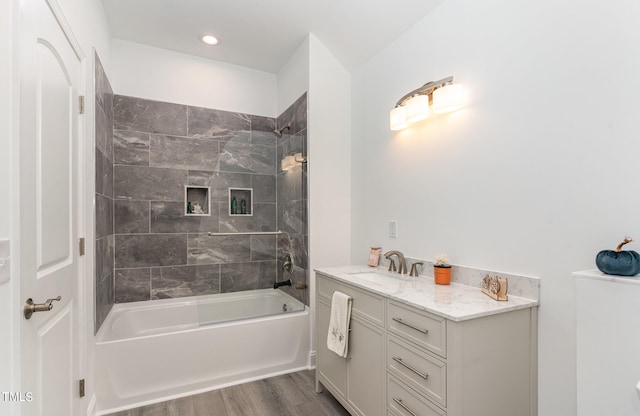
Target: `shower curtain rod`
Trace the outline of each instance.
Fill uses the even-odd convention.
[[[284,233],[281,231],[274,231],[272,232],[226,232],[220,233],[208,232],[209,237],[210,236],[220,236],[239,235],[279,235]]]

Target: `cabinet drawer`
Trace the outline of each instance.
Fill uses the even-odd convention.
[[[387,327],[388,331],[417,344],[443,357],[446,357],[446,321],[444,318],[397,303],[393,301],[388,301],[387,314]]]
[[[339,291],[348,295],[352,298],[352,313],[364,316],[384,327],[384,307],[385,299],[384,297],[365,292],[357,288],[337,281],[317,273],[317,286],[319,295],[325,298],[330,302],[332,298],[334,291]]]
[[[396,375],[404,382],[441,406],[446,407],[446,364],[440,360],[417,348],[389,334],[387,346],[387,368]]]
[[[447,413],[430,402],[405,385],[389,373],[388,377],[387,390],[388,394],[387,398],[388,408],[399,415],[408,416],[442,416]]]

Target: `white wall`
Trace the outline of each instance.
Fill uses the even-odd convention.
[[[109,76],[115,94],[125,95],[155,100],[271,117],[276,117],[276,98],[277,78],[275,74],[203,58],[147,46],[122,40],[114,39],[112,43],[112,70]]]
[[[277,74],[277,115],[280,115],[301,96],[309,90],[309,37],[307,37]]]
[[[350,248],[351,208],[351,170],[350,166],[351,152],[351,78],[349,73],[322,43],[312,33],[309,38],[308,136],[309,226],[309,253],[311,322],[315,324],[315,274],[313,270],[318,267],[350,264],[351,258]],[[311,346],[316,346],[315,326],[311,324]]]
[[[349,73],[322,43],[313,35],[309,35],[310,49],[308,109],[309,113],[308,130],[309,155],[310,253],[310,269],[323,266],[336,266],[349,264],[351,260],[350,246],[351,212],[351,78]]]
[[[640,4],[633,0],[556,2],[448,0],[353,74],[353,158],[352,254],[354,263],[362,263],[370,244],[380,242],[384,249],[399,249],[412,256],[430,259],[445,251],[456,264],[540,276],[542,291],[539,328],[539,415],[575,415],[575,307],[572,271],[594,268],[595,253],[602,248],[613,247],[626,235],[640,236],[640,194],[637,190],[640,119],[640,55],[636,52],[640,41]],[[421,124],[396,134],[388,130],[388,112],[402,95],[428,81],[451,75],[468,89],[468,101],[465,109],[445,116],[432,117]],[[398,239],[387,239],[387,220],[398,220]]]

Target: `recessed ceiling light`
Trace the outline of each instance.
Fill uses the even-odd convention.
[[[215,36],[208,34],[206,34],[201,37],[202,42],[209,45],[214,45],[218,44],[218,40]]]

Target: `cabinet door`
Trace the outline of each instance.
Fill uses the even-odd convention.
[[[385,412],[385,397],[384,382],[385,366],[383,331],[372,326],[368,325],[357,319],[352,319],[349,343],[348,375],[349,379],[348,394],[348,401],[361,415],[372,416],[382,416]]]
[[[327,348],[327,336],[330,318],[330,306],[322,300],[318,299],[317,306],[318,320],[318,330],[317,334],[318,344],[318,352],[317,369],[322,377],[321,382],[334,393],[346,398],[347,375],[346,374],[347,369],[346,359],[339,356]]]

